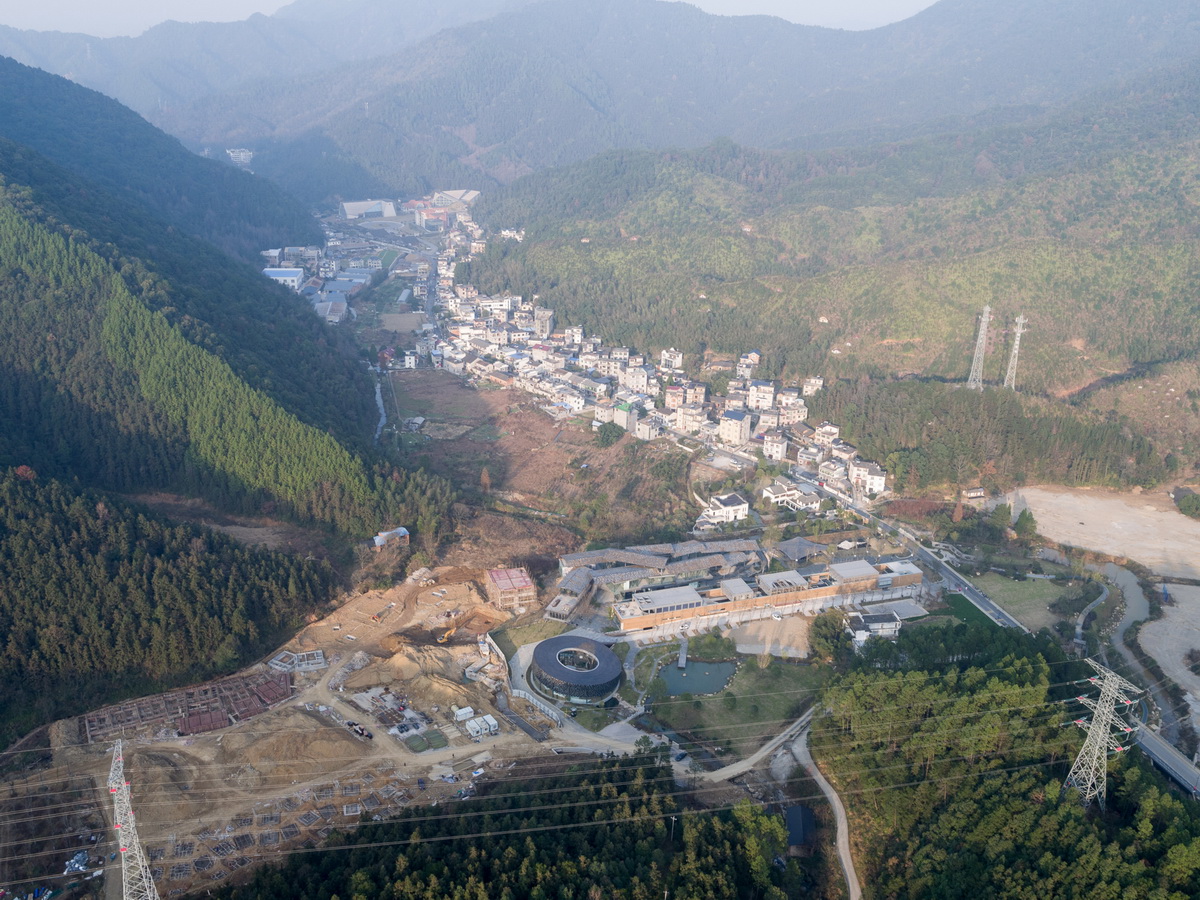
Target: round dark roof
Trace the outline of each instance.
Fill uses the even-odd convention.
[[[586,688],[606,688],[619,680],[622,670],[621,661],[608,646],[586,637],[563,635],[541,641],[534,649],[533,664],[543,673],[555,682]],[[568,650],[581,650],[597,659],[598,665],[591,670],[580,670],[564,665],[558,658],[559,653]]]

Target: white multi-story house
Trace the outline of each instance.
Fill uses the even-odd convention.
[[[675,426],[676,430],[688,434],[693,434],[699,431],[708,421],[705,409],[700,404],[686,404],[676,410]]]
[[[775,385],[772,381],[754,380],[749,383],[746,403],[748,408],[752,410],[764,410],[775,406]]]
[[[840,437],[840,427],[829,422],[825,421],[815,429],[813,439],[814,443],[821,447],[828,448]]]
[[[832,458],[848,462],[857,456],[857,448],[853,445],[839,438],[830,443],[829,450]]]
[[[880,494],[886,490],[886,471],[874,462],[857,459],[849,463],[847,469],[849,481],[861,491],[872,494]]]
[[[749,516],[749,501],[738,492],[715,496],[710,499],[708,507],[700,518],[714,524],[728,523],[744,519]]]
[[[722,443],[733,446],[739,446],[749,440],[751,433],[752,416],[748,413],[740,410],[727,410],[721,417],[718,423],[718,435]]]
[[[809,397],[814,395],[822,389],[824,385],[824,378],[818,376],[805,378],[802,384],[802,396]]]
[[[782,432],[776,429],[771,429],[764,434],[763,445],[763,454],[766,459],[774,461],[781,461],[786,460],[789,443],[787,436]]]
[[[662,350],[660,357],[660,368],[674,370],[683,368],[683,353],[673,348]]]

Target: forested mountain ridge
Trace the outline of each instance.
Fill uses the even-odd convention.
[[[431,900],[654,900],[658,897],[779,900],[806,895],[811,885],[797,864],[772,864],[785,852],[787,836],[782,820],[745,800],[721,812],[697,812],[684,807],[665,751],[615,759],[591,758],[575,764],[568,772],[539,778],[511,768],[505,781],[478,781],[480,796],[457,805],[457,813],[446,814],[446,807],[413,805],[393,820],[332,835],[327,850],[290,855],[280,866],[260,869],[246,884],[224,889],[219,895],[227,900],[324,900],[332,897]],[[668,826],[668,819],[678,819],[678,828]]]
[[[714,17],[682,4],[632,0],[542,3],[443,33],[411,53],[213,97],[156,119],[194,146],[225,140],[254,145],[258,170],[314,201],[330,189],[320,170],[332,160],[341,168],[346,192],[380,189],[400,194],[419,193],[432,184],[505,182],[523,173],[576,161],[613,147],[697,146],[720,136],[768,147],[815,134],[892,126],[920,127],[1001,106],[1035,110],[1106,81],[1193,55],[1200,5],[1192,0],[1157,0],[1134,11],[1121,0],[1087,4],[1072,0],[997,5],[983,0],[946,0],[908,20],[868,32],[844,32],[793,25],[767,17]]]
[[[70,220],[94,222],[93,202],[86,190],[27,150],[0,143],[0,172],[20,173],[39,184],[38,190],[9,183],[0,196],[0,256],[6,263],[0,278],[0,307],[9,323],[0,342],[0,364],[6,376],[0,395],[0,464],[28,465],[52,475],[111,490],[166,489],[205,497],[230,510],[279,513],[360,536],[394,520],[412,523],[433,538],[442,524],[450,493],[444,481],[377,465],[347,449],[332,436],[297,417],[269,394],[276,379],[291,385],[280,394],[296,404],[330,386],[306,381],[325,369],[349,368],[356,363],[320,347],[307,346],[303,317],[322,328],[300,300],[262,279],[242,297],[223,297],[234,313],[216,311],[203,281],[178,289],[140,261],[96,240]],[[239,323],[283,344],[274,352],[294,354],[294,364],[312,358],[314,371],[285,372],[277,355],[261,359],[253,387],[219,351],[239,365],[254,366],[255,334],[243,348],[230,327]],[[109,228],[141,235],[156,224],[117,200]],[[353,390],[343,401],[332,397],[333,408],[370,403],[369,384],[347,379],[335,382]],[[273,306],[281,315],[278,325],[269,319]],[[256,299],[265,301],[263,312],[250,307]],[[38,203],[39,197],[54,207],[54,215]],[[195,275],[186,266],[172,275]]]
[[[257,79],[299,75],[350,61],[390,53],[429,37],[443,29],[485,18],[521,4],[525,0],[465,0],[451,5],[435,0],[410,0],[402,4],[360,0],[298,0],[269,15],[256,14],[237,22],[164,22],[135,37],[100,38],[80,33],[20,30],[0,25],[0,54],[65,77],[117,99],[148,118],[165,109]]]
[[[150,307],[162,313],[192,342],[222,358],[251,386],[267,393],[304,421],[332,433],[348,446],[362,446],[377,418],[369,375],[351,358],[355,350],[346,335],[326,327],[294,293],[265,280],[258,269],[229,257],[202,241],[182,233],[135,201],[112,195],[52,163],[34,151],[0,138],[0,184],[7,185],[7,199],[30,217],[74,237],[103,259]]]
[[[225,163],[199,157],[119,103],[99,93],[5,57],[0,57],[0,137],[31,148],[109,193],[147,207],[160,220],[253,263],[260,259],[258,252],[266,247],[320,242],[322,233],[305,208],[275,185]]]

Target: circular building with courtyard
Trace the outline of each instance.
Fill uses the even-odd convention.
[[[619,687],[622,671],[621,661],[609,647],[586,637],[564,635],[540,641],[534,649],[532,662],[528,671],[528,679],[536,688],[553,696],[575,702],[594,703],[608,698]]]

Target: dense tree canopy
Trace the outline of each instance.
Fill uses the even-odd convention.
[[[353,432],[358,411],[371,403],[369,383],[353,375],[354,363],[331,348],[305,340],[323,327],[298,298],[283,299],[260,277],[252,289],[222,297],[201,271],[166,253],[183,286],[177,288],[138,260],[59,220],[57,214],[78,215],[45,187],[54,214],[37,203],[43,188],[35,190],[9,184],[0,196],[0,304],[9,324],[0,341],[0,423],[0,464],[29,464],[51,476],[76,477],[95,486],[117,490],[169,489],[203,496],[231,510],[284,514],[360,536],[395,523],[423,529],[434,539],[443,526],[451,492],[445,481],[371,463],[365,450],[356,454],[314,422],[336,422],[336,432]],[[47,170],[26,152],[6,144],[0,151],[5,170],[45,180]],[[147,226],[132,208],[124,208],[135,234]],[[246,273],[225,257],[235,289]]]
[[[1061,727],[1067,716],[1062,700],[1079,690],[1072,680],[1083,674],[1051,641],[988,626],[906,629],[897,644],[873,640],[852,671],[830,689],[825,699],[830,715],[814,725],[814,752],[846,797],[862,865],[859,874],[874,896],[951,898],[1140,897],[1183,900],[1200,892],[1200,815],[1194,802],[1177,800],[1139,754],[1119,754],[1110,761],[1107,813],[1086,810],[1061,784],[1083,737],[1077,729]]]
[[[101,703],[227,672],[273,646],[310,611],[331,598],[336,580],[327,564],[301,560],[279,552],[244,548],[212,530],[168,523],[111,497],[70,487],[25,468],[0,473],[0,676],[6,688],[0,694],[0,744],[46,720],[82,712]]]
[[[417,807],[385,825],[365,825],[346,835],[333,835],[327,851],[292,857],[280,867],[260,871],[249,885],[225,892],[229,900],[328,900],[332,897],[440,900],[658,900],[665,891],[679,900],[730,900],[749,897],[777,900],[796,895],[803,881],[795,865],[783,872],[771,862],[787,845],[783,821],[745,802],[723,813],[689,812],[681,808],[669,764],[661,753],[603,761],[594,758],[563,775],[533,779],[515,769],[505,781],[484,786],[481,798],[453,806]],[[679,820],[672,840],[669,815]]]

